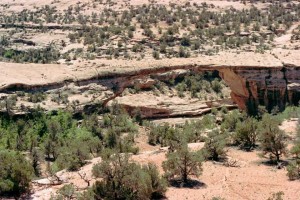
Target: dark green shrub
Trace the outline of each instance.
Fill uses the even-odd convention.
[[[31,163],[27,161],[24,156],[17,152],[13,151],[5,150],[1,150],[0,153],[0,196],[5,195],[11,195],[17,197],[24,193],[29,192],[31,179],[33,175],[33,169],[30,164]]]
[[[153,51],[152,56],[153,54],[153,58],[158,59],[160,58],[160,55],[158,51]]]
[[[286,136],[284,132],[280,129],[279,128],[279,123],[275,118],[268,114],[265,114],[262,119],[259,125],[258,134],[259,132],[259,139],[261,143],[261,147],[264,155],[269,155],[270,159],[274,161],[274,157],[277,164],[280,160],[280,156],[287,154],[287,145],[285,141],[286,140]]]
[[[34,103],[36,103],[44,101],[46,98],[46,94],[38,92],[39,93],[32,93],[34,94],[30,93],[28,95],[28,101]]]
[[[203,149],[202,149],[204,157],[207,159],[212,160],[218,161],[220,157],[221,156],[225,156],[226,154],[224,147],[225,148],[227,141],[227,135],[226,133],[222,133],[218,130],[213,130],[207,134],[207,136],[205,139],[205,144]]]
[[[241,145],[241,148],[249,150],[255,147],[257,138],[257,131],[258,123],[256,119],[252,118],[248,118],[242,122],[238,122],[236,128],[234,138],[236,142],[240,145]]]
[[[129,161],[128,155],[116,153],[117,154],[108,155],[102,157],[103,161],[93,167],[93,175],[98,178],[102,178],[102,180],[95,183],[93,187],[93,190],[96,196],[106,199],[150,199],[163,196],[166,190],[166,184],[164,180],[160,177],[156,166],[151,164],[144,166]]]
[[[173,152],[167,154],[167,160],[163,162],[163,168],[165,172],[165,176],[169,179],[173,179],[178,177],[182,182],[187,183],[188,181],[188,177],[191,175],[198,177],[201,175],[202,171],[202,165],[203,159],[202,155],[200,151],[194,152],[190,151],[188,148],[187,143],[183,143]]]

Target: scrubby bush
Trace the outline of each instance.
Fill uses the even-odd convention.
[[[30,163],[23,155],[19,153],[14,151],[4,150],[0,150],[0,196],[7,195],[11,195],[17,197],[24,193],[29,192],[31,179],[33,175],[33,169],[30,164]]]
[[[207,159],[212,160],[218,161],[221,156],[225,156],[226,154],[225,148],[227,141],[227,135],[226,133],[222,133],[218,130],[213,130],[207,134],[207,136],[205,139],[205,143],[203,149],[202,149],[204,157]]]
[[[179,147],[177,147],[175,151],[167,154],[167,160],[163,162],[163,168],[165,172],[165,176],[170,180],[170,179],[179,178],[183,183],[187,183],[190,175],[191,176],[192,175],[198,177],[201,175],[202,171],[202,167],[203,157],[200,151],[193,152],[188,148],[187,143],[183,142]]]
[[[152,56],[153,54],[153,58],[158,59],[160,58],[160,55],[158,51],[153,51]]]
[[[51,198],[51,200],[69,199],[71,199],[75,197],[76,190],[74,186],[75,185],[70,184],[66,184],[68,185],[65,185],[57,191],[58,195],[56,196]]]
[[[287,176],[288,176],[290,180],[295,180],[300,179],[300,159],[296,159],[295,161],[290,162],[288,166],[287,167]]]
[[[255,147],[257,138],[257,129],[258,123],[256,119],[250,117],[246,119],[246,120],[238,122],[236,126],[234,138],[238,145],[239,144],[241,147],[241,148],[249,150]]]
[[[294,160],[290,162],[288,166],[287,167],[287,175],[291,181],[292,180],[300,179],[300,123],[298,126],[298,130],[297,137],[295,141],[294,145],[291,150],[290,153],[294,156]]]
[[[280,156],[287,154],[287,145],[285,141],[286,140],[286,136],[284,132],[283,131],[279,129],[279,121],[277,120],[273,117],[268,114],[265,114],[262,119],[259,125],[258,134],[259,132],[259,138],[263,152],[264,155],[269,155],[270,160],[274,160],[274,157],[277,164],[280,160]]]
[[[272,193],[272,196],[267,199],[268,200],[283,200],[284,199],[283,196],[284,196],[284,192],[280,191],[278,192]]]
[[[216,79],[214,79],[211,83],[212,88],[216,93],[220,93],[222,89],[222,85],[220,84],[220,80]]]
[[[160,144],[162,146],[167,146],[169,143],[169,139],[174,135],[175,129],[171,127],[167,124],[165,124],[162,126],[157,126],[153,124],[150,127],[150,131],[148,135],[148,143],[152,145]]]
[[[235,111],[229,112],[226,116],[225,114],[224,120],[221,126],[221,128],[227,130],[229,132],[234,132],[236,130],[237,124],[243,120],[245,116],[246,115],[242,113],[238,110],[233,110]]]
[[[3,109],[4,108],[6,112],[10,115],[12,114],[12,110],[16,104],[17,100],[17,96],[16,95],[13,95],[9,96],[5,98],[2,100],[0,100],[0,109]]]
[[[156,165],[150,164],[143,166],[130,161],[129,156],[125,154],[114,153],[110,155],[103,156],[103,161],[93,167],[93,175],[98,178],[101,178],[101,181],[96,181],[93,187],[93,190],[96,196],[100,198],[107,199],[150,199],[159,197],[163,196],[166,190],[166,184],[163,178],[160,177]]]
[[[34,94],[29,93],[28,96],[28,101],[34,103],[36,103],[44,101],[46,98],[46,94],[44,93],[39,92],[37,93],[32,93]]]

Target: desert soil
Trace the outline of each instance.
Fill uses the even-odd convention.
[[[296,200],[300,199],[299,181],[290,181],[286,175],[286,168],[278,169],[274,166],[267,164],[268,159],[258,156],[259,152],[258,150],[246,152],[230,146],[227,150],[227,157],[228,161],[236,162],[236,167],[227,167],[221,162],[205,162],[203,166],[203,173],[199,178],[193,177],[192,178],[199,181],[199,186],[192,188],[185,188],[169,187],[165,197],[170,200],[187,199],[191,200],[208,199],[215,197],[220,197],[231,200],[263,200],[272,196],[272,194],[280,191],[284,192],[284,200]],[[161,148],[157,146],[152,146],[147,143],[147,130],[139,128],[140,135],[136,140],[137,144],[140,149],[140,154],[131,156],[133,160],[143,164],[151,162],[157,165],[163,174],[162,163],[165,159],[167,148]],[[95,181],[92,177],[91,170],[94,165],[102,160],[99,158],[94,158],[78,172],[70,172],[62,171],[57,174],[68,184],[73,183],[79,191],[87,187],[87,183],[80,178],[79,174],[84,175],[90,179],[92,184]],[[33,199],[48,199],[63,185],[48,187],[46,186],[42,187],[35,184],[34,188],[35,192],[31,197]],[[280,128],[292,136],[295,136],[298,120],[284,121]],[[203,147],[204,143],[193,143],[188,145],[192,150],[197,150]],[[37,181],[41,183],[47,182],[47,179]]]

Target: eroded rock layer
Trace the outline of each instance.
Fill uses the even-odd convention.
[[[264,105],[270,110],[276,106],[280,109],[283,109],[287,103],[291,104],[298,105],[300,98],[299,99],[300,89],[300,67],[285,67],[277,67],[275,68],[271,67],[267,68],[240,68],[234,69],[226,68],[220,70],[221,76],[229,86],[232,91],[231,97],[238,105],[242,109],[255,109],[259,105]]]
[[[149,88],[155,83],[155,79],[164,80],[182,76],[185,76],[186,70],[198,72],[209,71],[218,71],[220,76],[226,83],[230,87],[232,100],[237,104],[239,108],[254,112],[259,105],[264,105],[270,110],[277,105],[282,110],[287,103],[292,104],[298,104],[300,97],[300,61],[298,57],[300,51],[295,51],[291,52],[276,52],[274,54],[257,54],[251,53],[231,54],[182,59],[172,59],[172,63],[169,59],[157,60],[133,61],[123,61],[95,60],[94,64],[84,61],[72,66],[68,66],[61,64],[44,65],[34,64],[25,64],[1,63],[0,68],[2,72],[0,75],[0,97],[4,98],[8,95],[14,94],[17,91],[23,91],[31,93],[42,91],[49,94],[66,89],[72,90],[69,99],[75,101],[77,97],[81,101],[77,106],[83,108],[88,105],[99,104],[99,102],[106,104],[117,97],[121,95],[126,88],[136,86],[140,88]],[[185,105],[181,105],[183,112],[179,111],[180,107],[175,104],[160,106],[151,109],[151,106],[146,106],[140,105],[140,109],[145,111],[145,117],[173,116],[178,114],[182,116],[187,115],[194,115],[204,113],[209,106],[204,102],[199,102],[195,103],[186,101]],[[48,110],[64,107],[64,105],[44,102],[40,105]],[[124,105],[132,110],[135,105],[123,101]],[[129,101],[134,103],[134,98]],[[147,97],[143,100],[147,103]],[[89,91],[84,96],[83,93]]]

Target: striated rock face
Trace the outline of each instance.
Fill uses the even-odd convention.
[[[300,97],[300,68],[296,68],[294,67],[292,68],[287,68],[285,72],[285,77],[287,81],[287,90],[288,94],[287,95],[289,102],[293,102],[298,105],[299,105]]]
[[[255,109],[259,105],[265,105],[268,110],[271,110],[274,106],[278,106],[280,110],[283,109],[287,103],[297,105],[300,99],[300,67],[262,68],[258,67],[256,68],[237,68],[233,69],[227,68],[219,70],[221,76],[227,84],[228,84],[232,91],[231,96],[234,101],[238,104],[239,108],[250,111]]]
[[[218,71],[220,76],[226,83],[230,87],[232,100],[242,109],[254,112],[259,105],[264,105],[270,110],[276,105],[282,110],[287,103],[298,105],[300,98],[300,51],[285,51],[281,50],[268,54],[240,53],[241,54],[222,54],[214,56],[206,56],[182,59],[177,58],[171,59],[134,61],[118,60],[95,60],[94,64],[86,62],[78,62],[78,64],[71,66],[60,64],[52,64],[48,65],[36,64],[28,64],[0,63],[0,98],[13,94],[17,91],[23,91],[33,93],[39,91],[46,92],[49,96],[56,92],[68,89],[70,101],[80,100],[79,107],[83,107],[87,105],[98,105],[100,101],[105,105],[120,96],[127,87],[135,87],[143,89],[151,88],[156,83],[155,80],[166,80],[175,78],[185,76],[188,70],[199,71]],[[205,111],[209,106],[204,106],[199,102],[194,104],[187,101],[179,105],[175,103],[151,107],[152,105],[147,106],[139,105],[144,112],[146,117],[161,116],[192,115],[196,115]],[[47,110],[60,108],[67,105],[56,105],[52,102],[50,102],[50,96],[47,103],[40,105]],[[136,104],[136,99],[126,99],[122,102],[131,101],[132,104],[124,103],[129,109],[133,110]],[[146,98],[142,98],[138,99],[146,102],[151,100]],[[153,105],[157,105],[154,101]]]
[[[115,100],[127,110],[129,114],[133,115],[137,114],[136,112],[138,111],[142,118],[155,118],[178,117],[189,117],[198,116],[206,113],[211,111],[212,107],[216,107],[215,108],[223,106],[229,109],[236,108],[236,105],[229,99],[216,100],[212,101],[208,101],[200,100],[196,98],[191,98],[187,97],[181,98],[177,96],[165,95],[156,96],[150,93],[146,92],[140,92],[142,93],[126,95],[121,97],[117,97]]]
[[[259,105],[264,105],[270,112],[276,105],[281,110],[285,109],[286,104],[298,105],[300,98],[300,67],[234,67],[227,66],[225,67],[202,67],[197,68],[197,71],[209,71],[214,70],[219,71],[219,75],[231,89],[231,99],[237,104],[239,108],[247,111],[252,114],[256,114]],[[160,99],[156,97],[145,96],[139,95],[128,96],[117,98],[118,102],[125,106],[125,107],[131,114],[137,108],[139,109],[143,117],[147,118],[156,117],[189,116],[196,116],[210,111],[211,106],[204,102],[191,102],[188,100],[172,99],[166,98]],[[177,75],[180,76],[184,73],[175,73],[181,70],[176,70],[160,75],[156,75],[151,77],[163,77],[163,80]],[[229,104],[223,103],[222,105],[234,106],[230,102]],[[145,81],[149,79],[146,78]]]

